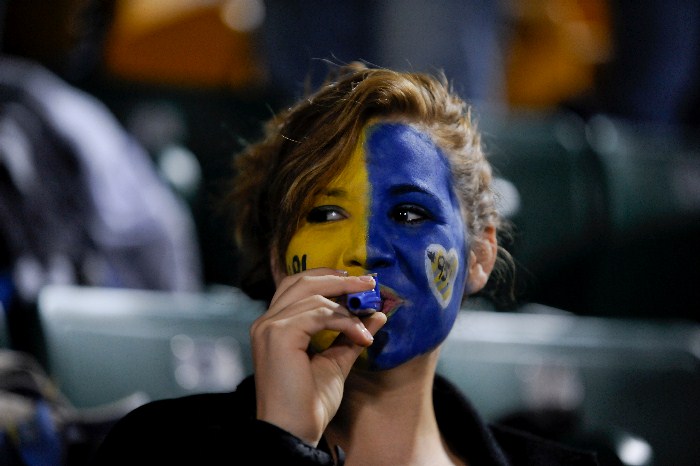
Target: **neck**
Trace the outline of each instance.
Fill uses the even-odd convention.
[[[326,431],[325,438],[331,446],[338,445],[346,452],[348,465],[353,464],[454,464],[454,458],[450,460],[451,455],[443,441],[436,422],[432,399],[433,380],[439,351],[435,350],[430,353],[418,357],[394,369],[376,372],[353,370],[346,381],[343,400],[338,412]]]

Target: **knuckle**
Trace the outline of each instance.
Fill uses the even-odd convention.
[[[280,282],[280,285],[287,285],[291,283],[292,283],[298,279],[298,277],[294,275],[285,275]]]
[[[269,319],[258,318],[251,326],[250,333],[252,338],[261,336],[269,333],[271,324]]]
[[[298,278],[298,283],[302,285],[308,285],[308,284],[313,282],[313,277],[312,277],[308,275],[303,275]]]

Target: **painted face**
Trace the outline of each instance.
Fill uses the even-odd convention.
[[[409,125],[395,122],[379,122],[366,127],[347,167],[315,200],[314,207],[292,239],[286,252],[287,272],[291,274],[305,269],[323,266],[346,270],[352,275],[377,272],[383,301],[382,311],[388,315],[388,322],[375,336],[375,341],[362,356],[359,363],[371,369],[389,369],[431,350],[443,341],[451,329],[460,306],[466,280],[468,249],[463,220],[453,187],[448,160],[427,134]],[[325,332],[313,338],[312,344],[319,349],[327,347],[337,334]]]

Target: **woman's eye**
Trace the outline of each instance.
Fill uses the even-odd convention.
[[[312,223],[322,223],[331,222],[347,218],[345,211],[341,207],[329,205],[330,206],[321,206],[313,208],[306,217],[307,222]]]
[[[402,205],[395,208],[390,214],[391,219],[398,223],[411,224],[415,224],[420,223],[430,218],[430,216],[426,210],[420,207],[413,205]]]

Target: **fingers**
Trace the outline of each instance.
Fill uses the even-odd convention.
[[[316,268],[286,277],[282,280],[267,312],[255,321],[251,327],[251,336],[254,354],[263,357],[273,354],[283,355],[290,351],[306,351],[313,336],[323,331],[340,334],[328,355],[331,359],[338,357],[346,374],[363,349],[373,344],[373,336],[386,321],[386,316],[380,313],[360,318],[349,312],[345,307],[329,298],[355,292],[365,291],[374,288],[375,282],[373,276],[346,276],[343,272],[328,268]]]
[[[367,317],[362,319],[363,323],[369,332],[374,335],[382,328],[387,321],[387,315],[381,312],[375,312]]]
[[[342,333],[354,344],[362,346],[369,346],[373,340],[372,334],[366,327],[362,320],[348,312],[343,306],[320,295],[313,295],[290,305],[275,314],[267,314],[256,320],[251,327],[251,336],[253,340],[259,343],[280,345],[285,340],[290,347],[305,350],[312,336],[321,331],[326,330]]]
[[[356,276],[348,276],[343,272],[328,268],[319,268],[309,270],[286,277],[281,281],[271,302],[268,314],[272,315],[279,312],[291,304],[311,295],[321,295],[327,297],[335,297],[350,293],[370,290],[375,286],[374,278],[368,275]]]
[[[341,277],[347,276],[347,272],[330,268],[315,268],[313,269],[309,269],[302,272],[291,275],[285,276],[277,286],[276,291],[271,302],[272,307],[285,292],[288,289],[304,277],[333,275]]]
[[[360,319],[356,317],[357,321],[356,326],[360,334],[356,334],[344,332],[337,337],[331,345],[333,347],[354,345],[358,346],[358,354],[366,347],[370,346],[374,340],[374,336],[386,322],[387,318],[385,314],[378,312]]]
[[[365,348],[371,345],[373,341],[372,337],[368,344],[360,344],[347,333],[341,333],[331,346],[322,353],[322,356],[335,360],[342,373],[345,379],[358,357]],[[368,334],[373,336],[386,322],[387,318],[385,314],[378,312],[362,319],[362,324]]]
[[[342,332],[341,339],[344,338],[350,339],[357,346],[358,354],[362,349],[371,345],[374,340],[374,336],[381,327],[386,323],[387,319],[386,315],[380,312],[378,312],[363,318],[352,317],[356,322],[354,327],[359,333],[354,333]]]
[[[286,277],[282,280],[267,312],[255,321],[251,327],[251,338],[260,343],[265,341],[265,334],[276,328],[285,327],[285,332],[278,334],[284,341],[296,348],[307,345],[313,335],[323,330],[329,330],[344,333],[355,345],[368,346],[373,340],[372,335],[358,318],[351,315],[347,309],[328,298],[354,292],[364,291],[374,288],[375,282],[372,276],[346,276],[343,272],[328,268],[317,268]],[[277,339],[278,345],[282,341]]]

